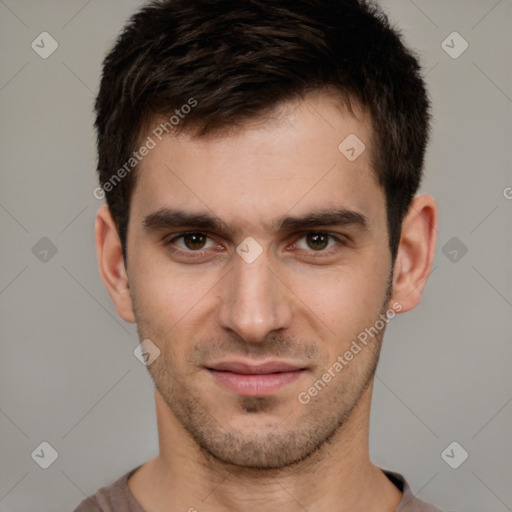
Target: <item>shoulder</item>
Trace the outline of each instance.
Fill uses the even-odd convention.
[[[73,512],[117,512],[122,509],[125,512],[145,512],[129,490],[128,483],[129,477],[141,466],[138,466],[123,475],[112,483],[99,489],[92,495],[86,498],[75,508]]]
[[[403,476],[399,473],[388,470],[381,469],[384,473],[398,488],[403,494],[402,498],[395,512],[443,512],[442,510],[417,498],[413,493],[409,485]]]

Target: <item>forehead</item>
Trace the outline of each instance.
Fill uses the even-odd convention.
[[[208,211],[229,225],[239,224],[262,232],[277,218],[287,213],[299,215],[320,208],[344,208],[362,213],[370,219],[380,216],[385,208],[384,196],[371,165],[371,127],[362,115],[354,116],[343,107],[340,101],[331,95],[316,94],[283,105],[271,115],[218,134],[200,137],[187,132],[164,135],[139,165],[135,189],[132,196],[131,217],[142,217],[163,208],[197,211]]]

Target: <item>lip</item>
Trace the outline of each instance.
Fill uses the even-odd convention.
[[[261,375],[274,373],[289,372],[304,369],[306,367],[295,364],[286,362],[284,361],[272,360],[263,363],[253,364],[240,361],[225,361],[214,364],[208,367],[208,369],[216,370],[248,375]]]
[[[282,361],[268,361],[264,363],[256,364],[252,364],[240,361],[226,361],[210,365],[207,369],[219,385],[241,396],[266,396],[274,394],[284,387],[302,376],[307,370],[305,367],[295,364]]]

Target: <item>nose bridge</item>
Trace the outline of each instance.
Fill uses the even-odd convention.
[[[287,327],[291,319],[291,311],[290,304],[283,286],[270,269],[268,259],[265,252],[254,261],[249,262],[236,255],[232,270],[227,276],[228,280],[225,287],[219,312],[219,319],[221,327],[232,330],[249,342],[256,342],[261,340],[271,331]]]

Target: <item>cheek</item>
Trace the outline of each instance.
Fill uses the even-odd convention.
[[[153,332],[170,337],[191,322],[197,326],[196,318],[202,315],[216,293],[216,285],[221,281],[223,274],[216,271],[200,271],[183,267],[172,266],[167,262],[155,259],[145,259],[141,257],[136,259],[136,263],[133,267],[133,292],[138,316]]]
[[[382,308],[387,285],[388,270],[382,265],[363,264],[359,266],[355,266],[340,269],[308,277],[303,277],[296,283],[297,295],[303,299],[305,305],[304,314],[318,316],[326,328],[327,336],[335,338],[337,344],[343,346],[364,329],[375,322]]]

